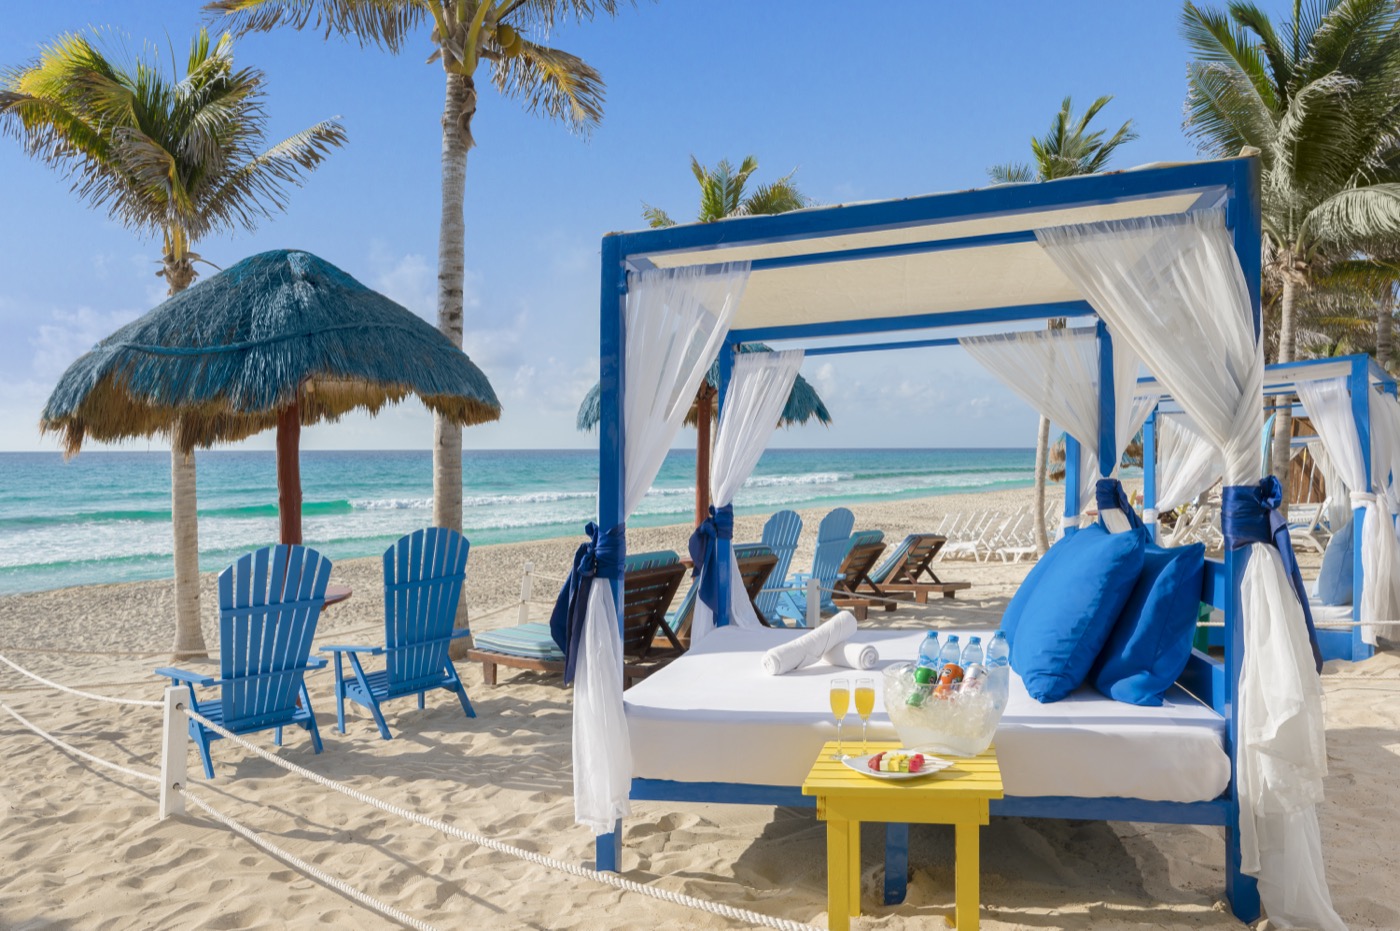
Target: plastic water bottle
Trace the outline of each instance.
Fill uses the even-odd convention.
[[[961,657],[958,634],[951,634],[946,637],[942,650],[939,655],[938,671],[940,675],[943,668],[949,664],[957,664]]]
[[[985,663],[990,671],[996,668],[1009,668],[1009,644],[1003,631],[997,630],[987,647]]]
[[[929,631],[921,643],[919,650],[919,660],[918,665],[937,668],[941,666],[939,661],[940,651],[937,631]]]
[[[997,630],[987,647],[985,664],[988,669],[988,685],[997,699],[998,707],[1004,705],[1009,687],[1009,644],[1003,631]]]
[[[983,664],[983,652],[980,636],[972,635],[961,653],[960,664],[965,670],[973,663]]]

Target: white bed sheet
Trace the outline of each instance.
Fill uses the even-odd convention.
[[[744,630],[728,627],[719,629],[696,648],[626,691],[624,697],[634,762],[634,778],[786,786],[799,786],[823,742],[835,738],[827,697],[830,678],[874,676],[878,703],[870,723],[870,739],[897,739],[883,707],[881,670],[889,663],[914,660],[923,632],[862,630],[855,639],[878,646],[881,663],[869,673],[817,664],[780,677],[761,672],[759,656],[775,643],[802,633],[794,630]],[[1156,801],[1194,802],[1217,798],[1229,784],[1230,762],[1224,750],[1225,720],[1182,691],[1171,692],[1162,708],[1145,708],[1112,701],[1087,688],[1062,701],[1044,706],[1031,698],[1013,672],[1009,703],[995,740],[1008,796],[1130,797]],[[852,753],[860,740],[859,720],[852,712],[845,721],[844,736]]]

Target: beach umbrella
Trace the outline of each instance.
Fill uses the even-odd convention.
[[[719,383],[719,364],[717,359],[710,368],[685,419],[685,424],[698,427],[696,482],[696,525],[708,517],[709,497],[708,479],[710,450],[710,426],[716,415],[714,405]],[[802,425],[814,419],[825,426],[831,423],[830,413],[814,388],[799,374],[789,394],[780,419],[780,426]],[[595,430],[600,421],[601,392],[599,383],[595,383],[585,397],[577,413],[576,426],[580,432]],[[770,352],[772,348],[762,343],[740,344],[739,352]]]
[[[164,435],[181,451],[235,441],[275,427],[281,537],[283,543],[301,543],[301,495],[298,446],[301,427],[363,409],[375,413],[413,393],[432,411],[464,426],[499,419],[501,407],[485,374],[433,326],[324,260],[304,251],[276,250],[253,256],[175,295],[114,333],[68,367],[42,411],[41,430],[59,434],[66,454],[76,454],[85,440],[107,441]]]

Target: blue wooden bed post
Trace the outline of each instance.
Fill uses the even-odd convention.
[[[1103,320],[1098,320],[1095,327],[1098,354],[1099,408],[1098,458],[1099,462],[1099,477],[1108,478],[1117,464],[1116,407],[1112,338]]]
[[[1076,519],[1082,510],[1080,499],[1080,480],[1081,466],[1080,443],[1067,433],[1063,435],[1065,446],[1064,511],[1064,535],[1068,536],[1077,531],[1078,527]]]
[[[1231,763],[1231,778],[1226,819],[1226,895],[1235,916],[1246,923],[1257,920],[1261,910],[1256,879],[1242,873],[1239,822],[1238,774],[1236,764],[1236,749],[1240,730],[1239,709],[1237,697],[1242,675],[1244,648],[1244,633],[1241,621],[1241,586],[1249,550],[1226,548],[1224,558],[1228,586],[1223,606],[1225,627],[1224,662],[1225,715],[1227,722],[1227,750]],[[1234,163],[1226,212],[1233,235],[1234,247],[1248,289],[1256,341],[1261,338],[1261,316],[1262,232],[1259,202],[1260,169],[1258,157],[1240,158]]]
[[[600,409],[598,518],[601,529],[605,531],[624,522],[625,446],[623,409],[626,341],[625,310],[627,275],[617,236],[605,236],[602,241],[600,312]],[[617,872],[619,865],[621,826],[619,821],[612,833],[597,836],[595,843],[596,870]],[[612,581],[619,625],[623,623],[622,579]]]
[[[1357,433],[1367,487],[1358,491],[1371,492],[1373,483],[1371,447],[1369,383],[1369,356],[1359,355],[1353,357],[1348,380],[1353,418]],[[1353,509],[1353,621],[1359,622],[1364,582],[1364,568],[1362,553],[1366,507]],[[1373,656],[1374,649],[1363,640],[1361,627],[1355,625],[1350,632],[1351,660],[1358,661]]]
[[[716,627],[728,625],[730,621],[730,608],[731,569],[730,558],[732,539],[718,538],[716,549],[716,604],[713,622]],[[716,403],[717,422],[722,418],[732,377],[737,346],[726,339],[721,346],[718,359],[718,385]],[[697,476],[697,481],[708,481],[708,476]]]
[[[1143,500],[1144,516],[1156,510],[1157,500],[1156,431],[1158,411],[1155,405],[1144,422],[1142,430],[1142,450],[1144,481],[1143,488]],[[1160,520],[1154,519],[1149,525],[1153,543],[1160,543]]]

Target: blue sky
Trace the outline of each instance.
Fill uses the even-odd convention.
[[[609,85],[604,123],[586,140],[484,89],[467,174],[467,351],[489,375],[506,408],[501,422],[468,430],[465,444],[478,448],[558,448],[592,444],[572,428],[577,403],[597,375],[597,246],[603,232],[640,227],[643,201],[692,217],[698,195],[687,161],[758,156],[761,181],[795,168],[803,191],[825,204],[983,186],[989,164],[1027,158],[1029,136],[1043,132],[1066,93],[1083,106],[1102,93],[1116,98],[1101,116],[1106,127],[1133,117],[1141,138],[1121,150],[1115,167],[1194,157],[1180,129],[1187,57],[1173,0],[1028,0],[975,4],[920,0],[857,4],[810,0],[660,0],[605,21],[560,29],[551,40],[597,66]],[[290,197],[290,209],[255,232],[205,241],[197,250],[220,267],[269,248],[296,247],[314,251],[431,320],[434,315],[442,71],[425,63],[428,36],[398,57],[308,32],[247,36],[237,45],[237,62],[266,71],[272,139],[333,115],[343,119],[351,141]],[[100,338],[164,298],[164,282],[154,276],[159,249],[79,202],[56,172],[26,158],[12,139],[0,141],[0,451],[54,448],[36,432],[42,402],[65,367]],[[1032,446],[1034,414],[954,348],[814,359],[803,368],[833,410],[834,425],[781,431],[774,445],[797,446]],[[64,31],[111,25],[131,38],[183,50],[202,20],[199,3],[186,0],[54,0],[9,8],[0,37],[0,68],[26,63],[41,44]],[[420,406],[407,404],[374,418],[354,417],[303,433],[306,448],[430,448],[432,422]],[[269,434],[247,441],[252,448],[271,448]]]

